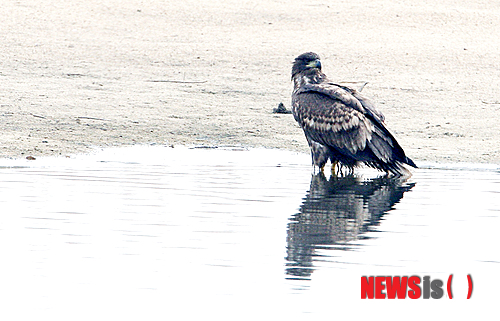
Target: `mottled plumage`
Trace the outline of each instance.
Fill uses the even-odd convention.
[[[296,58],[292,68],[292,79],[294,83],[294,88],[292,96],[292,111],[295,119],[303,129],[311,150],[313,165],[323,168],[329,159],[332,164],[339,163],[352,171],[360,162],[379,170],[399,174],[406,172],[403,163],[416,167],[413,161],[405,155],[404,151],[393,136],[384,125],[384,116],[373,105],[370,101],[353,88],[332,83],[321,71],[321,63],[317,54],[309,52],[301,55]]]

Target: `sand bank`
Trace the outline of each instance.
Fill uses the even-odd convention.
[[[68,155],[88,152],[97,147],[137,144],[238,145],[309,151],[303,134],[291,115],[271,113],[281,101],[289,109],[291,88],[290,71],[292,60],[303,51],[316,51],[322,58],[324,71],[332,79],[340,81],[367,81],[364,91],[386,115],[386,122],[410,157],[416,161],[500,163],[499,113],[500,109],[500,18],[500,5],[479,1],[405,1],[396,3],[389,1],[285,1],[126,1],[69,1],[10,1],[4,4],[0,27],[3,40],[0,46],[0,127],[0,157],[19,157],[47,155]]]

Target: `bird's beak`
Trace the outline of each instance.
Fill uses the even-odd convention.
[[[321,63],[319,59],[315,59],[317,60],[312,61],[306,65],[308,66],[306,67],[312,68],[316,68],[321,69]]]

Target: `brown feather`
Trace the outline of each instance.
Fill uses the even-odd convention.
[[[321,71],[321,64],[317,55],[313,53],[306,53],[296,58],[292,71],[292,79],[294,83],[294,90],[292,94],[292,112],[295,119],[303,129],[310,147],[314,166],[323,167],[329,158],[333,162],[338,162],[352,169],[359,161],[378,169],[399,174],[404,171],[403,163],[416,167],[412,160],[405,156],[404,151],[384,125],[384,117],[367,98],[354,89],[332,83]]]

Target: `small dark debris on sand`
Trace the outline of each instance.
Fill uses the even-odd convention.
[[[284,114],[289,114],[293,113],[289,110],[287,110],[282,102],[280,102],[278,106],[278,107],[273,109],[273,113]]]

